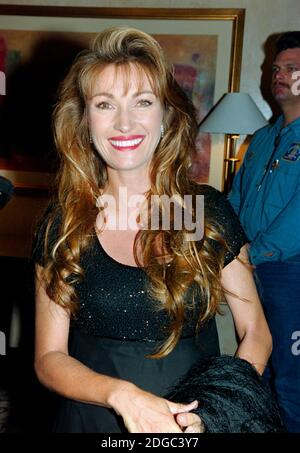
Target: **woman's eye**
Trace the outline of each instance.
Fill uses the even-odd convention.
[[[145,107],[151,106],[152,104],[152,102],[148,100],[144,99],[143,99],[139,101],[138,102],[138,106]]]
[[[110,109],[113,107],[107,102],[104,101],[97,103],[96,106],[98,109],[103,110]]]

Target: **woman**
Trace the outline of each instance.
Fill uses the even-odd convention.
[[[247,257],[243,232],[229,205],[219,192],[207,186],[199,186],[189,181],[190,157],[194,149],[197,130],[194,108],[177,84],[157,42],[150,36],[138,30],[119,27],[103,31],[95,40],[91,50],[78,57],[62,85],[54,117],[55,137],[61,160],[57,196],[40,229],[35,249],[35,258],[37,263],[36,344],[35,366],[38,377],[44,385],[65,397],[55,427],[58,432],[176,432],[202,430],[201,420],[192,412],[198,403],[177,404],[162,397],[196,361],[219,354],[218,341],[214,316],[224,293],[232,311],[240,341],[236,355],[247,360],[262,374],[271,350],[271,339],[255,289],[250,269],[242,263]],[[189,210],[197,218],[197,196],[204,195],[204,236],[196,240],[187,227],[175,228],[178,220],[176,209],[171,210],[169,228],[164,227],[165,205],[161,200],[162,195],[170,197],[177,195],[184,214],[188,210],[185,195],[193,196],[193,205]],[[149,228],[155,212],[159,213],[158,228]],[[124,202],[125,191],[128,202]]]

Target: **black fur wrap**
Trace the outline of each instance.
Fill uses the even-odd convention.
[[[198,407],[194,412],[200,416],[205,426],[205,431],[211,433],[252,433],[283,432],[284,430],[277,405],[273,394],[268,385],[263,382],[262,378],[251,364],[245,360],[230,356],[223,355],[218,357],[212,357],[203,362],[196,363],[165,397],[174,402],[188,403],[196,399],[199,403]]]

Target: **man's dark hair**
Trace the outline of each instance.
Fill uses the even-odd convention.
[[[282,51],[289,49],[296,48],[300,48],[300,31],[290,31],[292,32],[287,32],[282,34],[277,41],[275,45],[276,51],[275,53],[276,55]]]

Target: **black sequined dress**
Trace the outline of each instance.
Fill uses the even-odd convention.
[[[163,359],[153,359],[145,357],[154,352],[165,337],[169,319],[166,312],[156,310],[156,303],[148,293],[148,278],[142,268],[124,265],[111,258],[103,249],[95,235],[89,248],[81,258],[81,265],[85,271],[85,278],[76,288],[80,303],[80,308],[76,320],[72,321],[69,343],[69,354],[97,372],[132,382],[138,386],[157,395],[164,396],[178,380],[199,359],[219,355],[218,336],[214,317],[204,325],[195,336],[195,327],[201,305],[200,296],[196,310],[191,311],[183,330],[181,339],[173,351]],[[55,432],[92,432],[113,433],[126,431],[121,419],[112,410],[95,405],[83,403],[63,398],[54,428]],[[228,264],[238,253],[245,240],[243,231],[231,207],[222,194],[214,189],[207,187],[205,195],[205,215],[213,216],[224,229],[227,242],[232,253],[227,253],[224,265]],[[42,245],[43,225],[35,246],[34,257],[37,262],[43,263]],[[185,302],[189,305],[189,293]],[[215,248],[221,246],[214,243]]]

